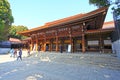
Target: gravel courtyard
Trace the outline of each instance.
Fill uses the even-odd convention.
[[[108,54],[92,53],[84,53],[86,54],[80,53],[71,53],[73,54],[67,53],[63,53],[47,52],[41,52],[39,53],[35,53],[33,54],[29,57],[23,58],[23,59],[21,62],[20,60],[16,61],[16,60],[9,62],[4,63],[0,63],[0,80],[119,80],[120,76],[120,59],[119,59],[112,54]]]

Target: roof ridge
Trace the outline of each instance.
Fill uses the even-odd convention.
[[[45,25],[50,25],[48,24],[59,22],[57,21],[67,20],[73,18],[75,18],[79,16],[79,17],[85,15],[86,13],[85,14],[81,13],[79,14],[78,14],[71,16],[60,19],[53,21],[45,23]]]

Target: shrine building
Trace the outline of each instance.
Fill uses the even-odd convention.
[[[28,47],[32,50],[49,51],[54,51],[59,52],[61,49],[61,47],[63,51],[72,52],[72,53],[77,52],[83,52],[83,53],[87,51],[87,52],[91,51],[100,52],[112,52],[112,39],[111,41],[112,34],[114,30],[114,22],[108,22],[104,23],[105,18],[107,13],[108,7],[102,7],[102,8],[83,14],[79,14],[65,18],[50,22],[46,23],[42,26],[28,30],[27,31],[19,32],[19,34],[30,37],[28,38],[30,39],[22,40],[27,43],[24,44],[29,46]]]

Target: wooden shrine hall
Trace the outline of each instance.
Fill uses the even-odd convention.
[[[89,13],[81,14],[76,15],[61,19],[55,21],[49,22],[42,26],[25,31],[21,32],[19,32],[19,34],[30,37],[29,39],[24,40],[31,50],[50,51],[57,51],[57,52],[61,50],[69,52],[84,52],[88,51],[109,52],[111,51],[111,34],[114,30],[114,28],[102,28],[104,23],[105,17],[107,13],[108,7],[104,7],[90,12]]]

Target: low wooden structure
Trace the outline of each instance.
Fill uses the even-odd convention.
[[[114,29],[115,28],[109,28],[111,29],[106,28],[102,28],[106,14],[107,14],[108,7],[105,7],[98,9],[85,14],[80,14],[73,16],[65,18],[51,22],[49,22],[42,26],[28,30],[23,32],[19,32],[19,34],[30,37],[31,38],[27,40],[28,45],[30,46],[31,50],[51,51],[60,51],[62,47],[63,52],[64,51],[75,52],[83,52],[83,53],[87,51],[98,51],[102,52],[107,51],[111,51],[111,42],[110,40],[111,34]]]
[[[23,46],[23,41],[20,41],[22,40],[15,38],[11,38],[10,36],[9,40],[11,44],[11,48],[19,48]]]

